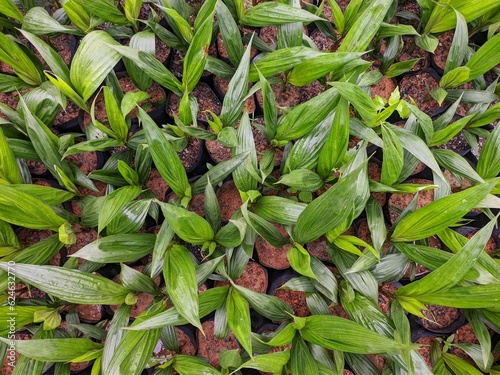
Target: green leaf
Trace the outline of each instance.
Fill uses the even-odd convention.
[[[339,165],[343,160],[348,147],[349,137],[349,104],[347,100],[343,98],[341,98],[338,103],[331,128],[328,137],[325,142],[319,153],[317,169],[317,173],[324,179],[328,178],[332,175],[333,169]]]
[[[98,227],[98,231],[99,233],[110,223],[113,218],[117,216],[128,203],[140,194],[141,190],[141,186],[125,186],[114,191],[105,197],[101,208],[99,212]]]
[[[496,177],[500,172],[500,130],[496,127],[489,135],[486,140],[481,151],[477,165],[477,172],[482,178],[487,179]]]
[[[355,108],[363,119],[367,125],[372,127],[377,124],[375,124],[376,113],[377,111],[375,106],[368,94],[359,87],[351,83],[347,82],[333,82],[329,84],[337,89],[341,96],[350,102]]]
[[[132,309],[131,305],[122,304],[115,312],[107,333],[106,336],[106,340],[102,353],[102,371],[104,374],[108,373],[107,370],[111,359],[126,331],[122,330],[128,325],[128,323]]]
[[[118,137],[121,141],[126,142],[128,138],[129,129],[125,120],[124,116],[121,112],[118,104],[113,94],[108,86],[104,86],[103,90],[106,110],[110,126],[113,131]]]
[[[442,357],[447,365],[454,373],[459,374],[479,375],[483,374],[475,368],[464,360],[454,355],[447,353],[442,353]]]
[[[424,33],[438,33],[452,29],[456,24],[456,12],[460,12],[468,23],[469,22],[478,18],[482,15],[486,14],[498,7],[498,3],[485,0],[473,0],[465,2],[458,0],[450,0],[445,2],[449,6],[435,6],[432,11],[425,27]]]
[[[202,75],[206,64],[209,46],[211,41],[212,34],[213,20],[208,18],[199,28],[196,32],[185,56],[183,64],[183,87],[190,93],[195,87]]]
[[[112,235],[100,238],[83,247],[71,256],[80,258],[99,263],[129,262],[138,260],[152,251],[155,243],[155,235],[147,233],[135,233],[131,234],[120,234]]]
[[[310,192],[314,192],[323,186],[323,181],[320,176],[308,169],[296,169],[282,176],[278,183],[286,185],[298,190]]]
[[[229,83],[227,91],[224,98],[220,118],[224,127],[231,127],[235,125],[241,114],[244,105],[248,90],[248,80],[250,61],[251,44],[250,42],[243,55],[236,71]],[[222,1],[218,2],[222,5]]]
[[[475,79],[488,71],[493,68],[500,63],[500,34],[496,34],[479,48],[469,60],[465,66],[470,69],[469,80]]]
[[[73,26],[62,25],[43,8],[38,6],[30,9],[26,14],[22,25],[23,29],[36,35],[43,35],[55,33],[61,33],[77,35],[84,35],[81,30]]]
[[[85,36],[82,40],[73,58],[70,73],[71,82],[84,101],[87,101],[97,89],[107,75],[120,59],[120,54],[110,47],[118,44],[110,35],[103,31],[93,31]]]
[[[255,212],[256,214],[266,220],[277,223],[287,225],[294,225],[297,221],[298,217],[307,206],[305,203],[299,203],[293,200],[277,196],[261,196],[254,206]]]
[[[234,149],[235,155],[246,154],[248,153],[248,158],[245,163],[238,166],[233,172],[233,180],[238,190],[245,193],[257,189],[258,182],[247,169],[249,164],[255,170],[257,167],[257,158],[255,144],[248,114],[245,112],[242,117],[237,132],[238,140],[238,144]]]
[[[486,245],[491,236],[492,231],[496,222],[496,218],[474,235],[461,250],[456,253],[451,259],[422,279],[402,287],[396,293],[397,295],[410,296],[418,299],[418,295],[423,294],[429,294],[440,291],[443,292],[458,284],[469,270],[474,264]]]
[[[443,292],[438,292],[418,295],[418,299],[421,303],[428,304],[434,304],[451,307],[473,309],[481,308],[492,309],[497,308],[498,304],[500,301],[500,284],[491,284],[489,285],[480,285],[461,287],[455,287]]]
[[[461,118],[453,123],[449,124],[446,128],[439,130],[434,133],[432,138],[428,145],[432,146],[444,144],[449,141],[460,133],[469,122],[471,120],[471,116],[467,116],[462,118]]]
[[[38,86],[42,83],[43,77],[40,70],[37,66],[22,49],[18,44],[4,34],[0,32],[0,61],[2,61],[13,68],[15,74],[29,85]]]
[[[299,104],[286,114],[281,117],[279,123],[274,141],[280,145],[284,145],[289,141],[303,136],[308,133],[331,113],[337,105],[340,95],[336,89],[329,89],[323,93],[304,103]]]
[[[252,308],[260,314],[272,320],[284,320],[289,319],[293,312],[290,306],[275,296],[256,292],[238,285],[232,286],[239,291],[252,306]]]
[[[361,14],[357,15],[356,21],[352,25],[338,49],[339,52],[360,52],[365,51],[380,27],[392,3],[392,0],[376,0],[369,3]]]
[[[245,219],[250,226],[267,242],[276,248],[280,248],[288,243],[287,239],[283,237],[276,227],[264,219],[253,213],[247,209],[247,201],[241,207],[241,211]]]
[[[322,77],[331,72],[336,72],[341,69],[347,64],[353,62],[361,57],[362,53],[340,52],[333,53],[326,53],[312,58],[295,66],[287,77],[289,83],[301,87],[313,82],[317,79]]]
[[[174,360],[173,366],[176,372],[177,372],[181,375],[189,375],[194,373],[198,374],[211,375],[221,375],[220,372],[205,361],[199,358],[191,356],[177,354],[179,355],[175,355]]]
[[[455,30],[452,44],[447,58],[445,67],[444,72],[445,74],[454,69],[460,67],[465,57],[467,52],[468,40],[468,34],[467,21],[460,12],[455,9],[456,22],[456,26]]]
[[[218,232],[220,228],[221,224],[221,217],[220,206],[216,195],[212,185],[209,180],[205,189],[204,202],[205,218],[212,228],[214,232]]]
[[[393,78],[401,75],[411,70],[416,64],[421,59],[417,58],[391,64],[387,70],[385,72],[384,76],[388,78]]]
[[[191,188],[188,181],[186,172],[173,146],[167,139],[165,135],[147,113],[139,107],[138,112],[138,116],[142,123],[145,130],[149,149],[156,167],[161,175],[176,194],[181,198],[187,197],[191,199]]]
[[[267,2],[265,3],[261,3],[248,9],[244,16],[240,19],[240,23],[244,25],[257,27],[271,25],[279,25],[296,22],[304,22],[323,21],[325,20],[304,10],[286,4],[274,2]]]
[[[277,45],[277,49],[298,46],[302,46],[303,36],[303,27],[304,27],[302,22],[292,22],[294,23],[289,23],[278,26]],[[301,9],[300,1],[296,0],[290,0],[285,3],[298,9]]]
[[[445,89],[450,88],[456,87],[468,81],[470,76],[470,69],[466,66],[461,66],[449,71],[441,78],[440,83],[440,87]]]
[[[71,0],[69,1],[65,1],[62,5],[65,12],[68,17],[77,27],[86,32],[91,31],[94,26],[96,26],[96,22],[102,22],[94,16],[92,16],[80,5],[76,2]]]
[[[248,368],[255,369],[259,371],[273,373],[280,373],[285,365],[289,362],[290,356],[290,350],[285,350],[283,351],[274,352],[272,353],[259,355],[254,357],[250,360],[244,363],[234,371],[240,370],[244,368]]]
[[[163,12],[166,16],[170,18],[172,23],[175,24],[176,32],[177,35],[181,36],[188,45],[192,41],[193,37],[193,33],[189,24],[176,10],[167,3],[168,7],[166,7],[159,5],[158,6]]]
[[[16,264],[15,269],[18,278],[55,297],[60,298],[65,301],[78,304],[119,304],[123,303],[129,290],[118,284],[102,276],[92,274],[76,270],[59,267],[22,264]],[[7,263],[0,262],[0,268],[6,271],[9,267]]]
[[[57,338],[55,339],[44,339],[22,340],[13,340],[17,352],[28,357],[41,361],[60,362],[69,362],[76,358],[102,348],[102,344],[93,342],[89,339],[83,338]],[[4,343],[9,344],[9,340],[5,338],[0,338]]]
[[[126,0],[124,6],[124,12],[126,17],[129,21],[131,23],[135,25],[137,24],[137,20],[139,17],[140,12],[143,1],[141,0]]]
[[[292,347],[290,355],[290,368],[293,374],[315,374],[319,373],[318,365],[306,344],[300,335],[296,334],[292,342]]]
[[[296,243],[288,250],[287,257],[289,261],[292,268],[297,272],[303,275],[311,278],[316,280],[316,275],[312,272],[310,261],[310,256],[306,249],[303,248],[300,244]]]
[[[161,208],[167,222],[177,235],[185,241],[190,243],[202,245],[208,241],[212,241],[214,237],[214,232],[210,225],[206,220],[194,213],[183,208],[174,206],[168,203],[158,202]]]
[[[237,25],[226,5],[221,1],[217,1],[217,5],[216,8],[219,22],[219,26],[224,44],[228,54],[229,59],[234,66],[238,66],[242,60],[242,57],[244,53],[244,49],[239,30]]]
[[[205,174],[194,183],[192,187],[192,194],[194,195],[203,193],[208,180],[208,178],[213,185],[219,184],[222,181],[237,167],[241,164],[244,163],[249,154],[247,153],[243,154],[237,155],[231,159],[220,163],[213,167]]]
[[[415,44],[419,47],[430,53],[434,53],[439,44],[439,42],[438,38],[432,35],[426,34],[421,35],[423,36],[416,36],[415,39]]]
[[[409,346],[398,343],[392,339],[388,338],[351,321],[335,316],[315,315],[305,318],[305,326],[300,331],[303,339],[313,344],[319,345],[331,350],[339,350],[351,353],[367,354],[382,353],[393,353],[405,349]],[[341,334],[343,332],[350,332],[346,335]],[[332,334],[334,332],[338,334]]]
[[[302,185],[310,179],[317,184],[317,175],[315,176],[309,174],[309,176],[304,175],[304,183],[301,182],[301,174],[307,174],[307,172],[302,171],[297,173],[295,176],[288,176],[288,172],[300,169],[306,169],[310,171],[316,164],[318,159],[318,155],[325,141],[332,126],[332,122],[333,114],[330,114],[304,137],[295,142],[286,159],[283,178],[286,180],[292,177],[290,182],[294,182]],[[297,189],[301,190],[298,186]]]
[[[48,204],[34,196],[14,187],[10,185],[0,185],[0,219],[9,223],[32,229],[50,229],[54,231],[58,231],[59,227],[67,222],[66,220],[56,214],[52,208]]]
[[[22,184],[22,179],[21,174],[14,155],[1,128],[0,129],[0,178],[3,179],[12,184]]]
[[[396,135],[401,143],[404,149],[408,151],[412,155],[421,161],[430,168],[437,177],[445,184],[446,190],[451,191],[448,181],[444,176],[432,153],[422,139],[406,129],[403,129],[393,125],[387,124]]]
[[[319,197],[311,202],[301,214],[298,219],[292,235],[294,241],[303,244],[313,241],[329,231],[341,225],[352,214],[354,207],[354,202],[356,191],[349,188],[358,177],[359,171],[355,171],[344,177]]]
[[[492,189],[497,181],[496,179],[488,183],[484,183],[440,199],[429,204],[405,216],[397,225],[391,237],[394,242],[406,242],[420,239],[427,238],[456,223],[468,212],[478,204]]]
[[[110,45],[110,47],[121,55],[133,61],[141,69],[157,83],[179,95],[183,94],[182,86],[180,82],[163,64],[150,54],[143,51],[139,51],[126,46],[116,45]]]
[[[399,140],[392,130],[383,124],[381,126],[384,145],[384,150],[382,167],[381,178],[381,183],[390,186],[397,182],[403,167],[403,149]]]
[[[181,325],[188,324],[188,320],[181,315],[180,314],[175,307],[172,308],[153,317],[147,319],[129,328],[131,330],[146,330],[158,328],[171,325]],[[202,318],[214,311],[222,305],[226,298],[228,293],[228,287],[214,287],[216,288],[211,288],[199,295],[199,316]]]
[[[1,13],[18,21],[22,23],[23,21],[23,15],[15,4],[10,0],[1,0],[0,5]]]
[[[261,91],[263,99],[263,104],[264,120],[266,129],[265,134],[267,140],[269,141],[274,138],[276,133],[276,129],[278,125],[278,116],[277,107],[273,91],[269,82],[261,73],[262,72],[258,71],[259,77],[259,82],[261,85]]]
[[[337,281],[335,277],[331,271],[320,261],[316,257],[312,256],[310,259],[310,265],[311,269],[315,276],[312,280],[314,287],[332,302],[337,304],[337,300],[338,288]]]
[[[141,374],[149,361],[152,353],[156,346],[160,337],[161,329],[151,329],[146,331],[127,330],[116,347],[116,349],[106,368],[107,373],[112,374],[121,374],[125,373],[133,375],[137,375]],[[164,302],[153,305],[138,316],[132,324],[131,327],[137,326],[149,319],[154,318],[162,313],[164,309]]]
[[[200,320],[198,296],[198,290],[195,267],[188,250],[184,246],[174,245],[166,251],[165,256],[163,270],[167,292],[178,312],[190,323],[202,330]]]
[[[316,57],[326,55],[326,53],[313,50],[313,49],[301,46],[302,47],[291,47],[277,50],[266,55],[251,65],[249,72],[249,80],[253,82],[259,80],[259,72],[265,77],[269,77],[288,70],[299,64],[310,60]],[[271,3],[275,5],[279,3]]]
[[[226,301],[227,317],[229,326],[231,330],[240,343],[250,356],[252,358],[252,338],[250,314],[248,302],[238,290],[231,287]]]
[[[45,75],[53,85],[72,101],[80,108],[89,113],[89,108],[86,102],[75,90],[69,82],[67,82],[63,79],[52,73],[45,71]]]
[[[54,74],[59,77],[66,82],[71,82],[70,77],[70,71],[68,67],[60,55],[51,47],[40,38],[37,36],[25,30],[21,30],[22,33],[37,50],[49,66]]]
[[[106,21],[111,22],[115,24],[122,25],[126,25],[130,24],[129,20],[125,16],[112,1],[108,0],[95,0],[91,1],[85,0],[73,0],[87,11],[93,14]]]

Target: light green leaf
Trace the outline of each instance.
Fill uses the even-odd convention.
[[[336,72],[341,69],[347,64],[352,62],[360,57],[363,53],[338,52],[333,53],[326,53],[312,58],[295,66],[291,72],[287,75],[288,82],[299,87],[309,84],[331,72]]]
[[[391,129],[383,124],[381,126],[384,145],[384,150],[381,177],[381,183],[390,186],[397,182],[403,167],[404,158],[402,145],[397,137]]]
[[[280,145],[284,145],[289,141],[303,136],[308,133],[331,113],[337,105],[340,98],[339,92],[332,88],[304,103],[299,104],[286,114],[280,118],[274,142]]]
[[[354,208],[354,200],[356,191],[349,188],[358,177],[359,170],[358,170],[342,178],[322,195],[309,204],[304,211],[300,214],[293,232],[292,236],[295,241],[302,244],[313,241],[329,231],[341,225],[351,214]]]
[[[0,33],[0,61],[2,61],[12,68],[19,78],[20,78],[29,85],[38,86],[42,83],[43,77],[39,68],[29,57],[18,44],[14,42],[11,38],[7,37],[4,33]]]
[[[202,245],[208,241],[212,241],[214,237],[214,232],[209,223],[204,219],[196,214],[185,209],[168,203],[158,202],[161,208],[167,222],[177,235],[185,241],[190,243]]]
[[[474,20],[498,7],[498,3],[482,0],[471,0],[466,2],[458,0],[448,0],[444,2],[450,6],[436,6],[434,7],[425,27],[425,33],[438,33],[452,29],[456,24],[456,15],[455,10],[461,13],[467,22]]]
[[[0,219],[9,223],[32,229],[50,229],[54,231],[58,231],[59,227],[68,222],[56,214],[52,208],[48,204],[32,195],[15,188],[9,185],[0,185]]]
[[[197,30],[189,47],[183,62],[183,86],[189,94],[193,90],[203,73],[207,59],[209,45],[210,45],[212,35],[213,19],[208,18]]]
[[[189,322],[201,330],[198,296],[198,290],[195,267],[188,250],[184,246],[174,245],[169,249],[166,250],[164,262],[163,273],[167,292],[178,312]]]
[[[82,40],[73,58],[70,73],[71,82],[74,86],[79,95],[83,98],[83,101],[87,101],[91,96],[95,92],[106,76],[121,58],[120,54],[110,47],[119,44],[110,35],[103,31],[93,31],[85,36]]]
[[[482,178],[487,179],[495,177],[500,173],[500,131],[497,126],[489,135],[486,140],[481,151],[478,162],[477,167],[477,172]]]
[[[5,180],[12,184],[21,184],[22,182],[21,174],[14,155],[1,128],[0,129],[0,178]]]
[[[14,344],[17,352],[30,358],[41,361],[60,362],[70,362],[76,358],[102,348],[102,344],[94,342],[89,339],[83,338],[58,338],[54,339],[44,339],[22,340],[14,340]],[[0,338],[1,341],[8,344],[9,340],[5,338]]]
[[[311,268],[310,260],[310,256],[306,249],[303,248],[300,244],[296,243],[288,250],[287,257],[293,269],[297,272],[305,276],[309,277],[313,279],[317,279]]]
[[[355,21],[350,28],[338,50],[340,52],[360,52],[365,51],[371,41],[376,34],[382,23],[392,3],[392,0],[374,0],[367,5],[362,13],[358,15]]]
[[[231,287],[226,301],[227,317],[229,326],[231,330],[240,343],[250,356],[252,357],[252,338],[250,314],[248,302],[238,290]]]
[[[174,360],[173,366],[176,372],[177,372],[181,375],[199,374],[208,375],[221,375],[220,372],[205,361],[199,358],[191,356],[177,354],[179,355],[175,355]]]
[[[84,35],[81,30],[73,26],[62,25],[54,18],[42,7],[37,6],[30,9],[26,14],[22,25],[23,29],[36,35],[43,35],[55,33],[61,33],[77,35]]]
[[[187,197],[191,199],[191,188],[188,181],[186,172],[172,144],[167,139],[165,135],[147,113],[139,107],[138,112],[138,116],[142,123],[145,130],[149,149],[156,167],[162,176],[176,194],[181,198]]]
[[[264,2],[250,8],[240,20],[240,23],[244,25],[257,27],[271,25],[280,25],[295,22],[301,22],[324,21],[323,19],[299,8],[296,8],[286,4],[274,2]]]
[[[405,216],[397,225],[391,237],[393,241],[398,242],[412,241],[429,237],[454,224],[479,203],[493,188],[497,180],[475,186],[435,201]]]
[[[491,233],[496,222],[496,218],[474,235],[461,250],[456,253],[451,259],[422,279],[402,287],[395,293],[398,295],[404,295],[413,297],[418,299],[418,295],[423,294],[429,294],[440,291],[443,292],[458,284],[469,270],[474,264],[486,245],[491,236]]]
[[[367,93],[357,86],[351,83],[347,82],[331,82],[330,85],[337,89],[341,96],[350,102],[355,108],[363,119],[367,125],[372,127],[377,124],[375,124],[375,120],[377,112],[376,108],[373,102]]]

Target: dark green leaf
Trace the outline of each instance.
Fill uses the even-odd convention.
[[[15,269],[17,277],[22,280],[55,297],[57,297],[71,303],[82,304],[119,304],[124,302],[126,295],[130,292],[126,288],[102,276],[86,273],[81,271],[52,266],[45,266],[22,264],[16,264]],[[0,268],[4,270],[8,269],[8,263],[0,263]]]

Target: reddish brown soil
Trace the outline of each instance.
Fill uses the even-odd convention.
[[[268,283],[267,270],[259,264],[255,262],[249,261],[241,276],[234,281],[236,285],[239,285],[257,292],[262,293],[266,293]],[[230,281],[217,281],[214,286],[230,285]]]
[[[219,357],[220,353],[223,349],[232,350],[240,348],[238,343],[233,333],[229,331],[229,335],[223,339],[218,339],[214,334],[214,321],[207,321],[202,324],[202,327],[205,334],[204,336],[200,331],[197,332],[198,348],[198,355],[209,359],[211,365],[215,367],[219,366]]]
[[[281,270],[291,267],[287,257],[287,254],[291,244],[287,244],[280,248],[276,248],[265,241],[262,237],[258,236],[255,245],[256,252],[258,257],[259,263],[266,267],[279,270]],[[274,224],[275,226],[282,235],[288,237],[288,235],[282,226],[278,224]]]

